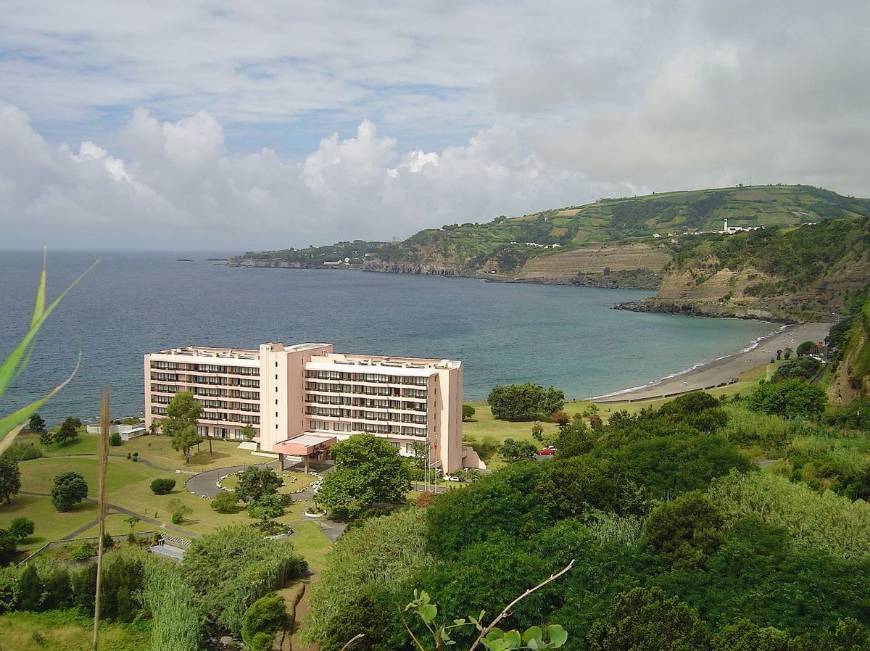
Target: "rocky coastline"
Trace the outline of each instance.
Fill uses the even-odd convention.
[[[730,318],[762,321],[785,324],[796,324],[795,320],[776,315],[765,310],[755,309],[742,309],[725,305],[694,302],[672,302],[654,298],[638,301],[629,301],[614,305],[612,309],[639,312],[656,313],[715,318]]]

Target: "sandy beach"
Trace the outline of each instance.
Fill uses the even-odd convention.
[[[776,356],[776,351],[788,347],[795,349],[803,341],[821,341],[827,335],[832,324],[828,323],[808,323],[788,326],[766,337],[750,350],[741,351],[676,375],[653,382],[643,386],[594,397],[595,402],[602,403],[632,400],[644,400],[713,387],[731,381],[747,371],[765,364]]]

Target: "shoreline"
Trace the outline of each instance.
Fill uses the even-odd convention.
[[[773,332],[756,340],[741,350],[708,362],[701,362],[685,370],[658,379],[645,384],[592,397],[588,399],[601,404],[631,401],[650,400],[673,396],[689,392],[733,384],[743,373],[767,364],[771,358],[776,358],[776,349],[795,348],[802,342],[807,340],[816,341],[823,340],[833,323],[806,323],[782,326]]]

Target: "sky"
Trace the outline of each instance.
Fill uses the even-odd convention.
[[[286,0],[150,2],[0,0],[0,248],[138,248],[232,250],[275,249],[355,239],[403,239],[420,229],[589,202],[601,198],[744,183],[807,183],[854,195],[870,197],[870,1],[631,0],[295,2]]]

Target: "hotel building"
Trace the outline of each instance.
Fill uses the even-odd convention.
[[[164,417],[171,398],[177,391],[190,391],[204,408],[198,426],[201,436],[242,440],[242,427],[251,426],[262,451],[309,457],[326,449],[334,441],[364,432],[389,440],[403,455],[413,456],[419,445],[429,443],[430,461],[448,474],[465,466],[481,466],[473,450],[463,448],[461,431],[463,392],[462,365],[460,361],[335,353],[331,344],[301,344],[289,346],[269,342],[255,350],[197,347],[174,348],[144,355],[145,416],[147,426]]]

